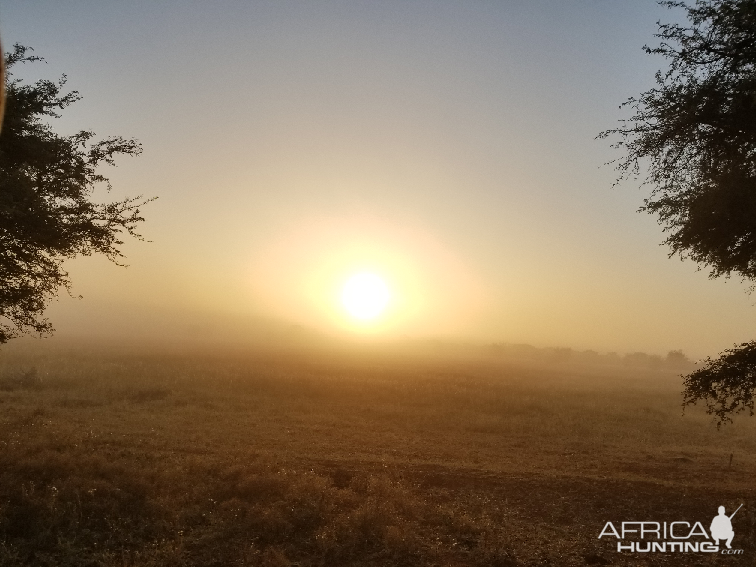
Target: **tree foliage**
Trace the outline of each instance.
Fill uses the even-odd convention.
[[[683,10],[687,18],[686,24],[658,24],[659,46],[644,48],[646,52],[666,58],[669,64],[668,70],[656,72],[654,87],[624,103],[634,112],[619,128],[601,132],[600,137],[619,137],[614,146],[624,150],[624,157],[616,163],[621,179],[636,178],[645,170],[644,183],[652,189],[641,210],[656,215],[667,235],[665,241],[671,248],[671,255],[689,258],[710,269],[710,278],[735,275],[751,281],[756,280],[756,0],[698,0],[693,4],[680,1],[661,1],[660,5]],[[745,343],[685,378],[685,404],[706,400],[710,411],[722,421],[731,413],[753,406],[756,343]]]
[[[642,210],[656,214],[668,235],[666,241],[674,254],[689,258],[711,268],[712,277],[735,274],[750,279],[756,278],[756,0],[706,0],[690,6],[683,2],[664,2],[660,4],[686,9],[689,25],[659,24],[660,46],[644,48],[646,52],[663,56],[669,60],[669,70],[656,72],[656,87],[624,103],[635,112],[620,128],[604,132],[599,136],[619,135],[620,139],[614,146],[625,149],[626,156],[617,164],[622,178],[638,175],[643,167],[649,168],[645,182],[653,188]]]
[[[707,413],[715,416],[719,425],[732,421],[731,415],[747,410],[754,416],[754,398],[753,393],[756,388],[756,343],[750,342],[726,351],[716,359],[707,358],[704,366],[685,377],[684,405],[693,404],[700,400],[706,401]]]
[[[59,112],[82,98],[74,91],[64,93],[65,75],[57,82],[42,79],[31,85],[13,78],[13,66],[43,60],[29,54],[30,48],[16,44],[12,52],[5,54],[5,115],[0,136],[0,344],[25,333],[46,334],[53,329],[44,315],[45,308],[61,288],[70,291],[70,281],[63,262],[81,255],[102,254],[117,264],[122,257],[119,248],[123,234],[141,238],[135,229],[143,219],[138,208],[148,201],[138,197],[103,203],[92,200],[95,187],[102,184],[110,191],[110,182],[97,170],[100,164],[114,165],[116,155],[139,155],[142,146],[135,140],[116,137],[95,141],[93,132],[85,129],[67,137],[55,133],[47,121],[59,117]]]

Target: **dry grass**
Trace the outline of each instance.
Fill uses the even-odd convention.
[[[701,411],[680,411],[680,379],[668,369],[538,362],[518,363],[491,356],[420,357],[397,353],[144,354],[104,352],[10,352],[0,357],[0,565],[204,566],[215,565],[423,565],[488,566],[613,564],[618,565],[709,565],[709,556],[618,555],[610,542],[596,539],[606,520],[710,520],[719,505],[745,504],[736,521],[736,545],[746,550],[743,557],[723,558],[733,565],[753,565],[756,547],[756,420],[744,418],[719,432]]]

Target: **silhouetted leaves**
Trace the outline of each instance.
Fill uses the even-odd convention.
[[[645,181],[652,189],[641,210],[655,214],[668,235],[665,241],[671,248],[671,254],[690,259],[710,268],[710,277],[737,275],[749,280],[756,280],[756,0],[699,0],[692,5],[679,1],[661,1],[662,6],[686,10],[688,25],[659,23],[659,46],[644,48],[647,53],[661,55],[669,61],[669,70],[656,72],[656,86],[624,103],[635,112],[621,127],[603,132],[598,137],[620,136],[615,146],[627,152],[617,165],[621,179],[638,176],[642,168],[649,167]],[[753,414],[754,375],[756,363],[752,342],[732,351],[688,376],[685,383],[685,404],[705,399],[709,412],[717,416],[719,425],[729,420],[728,415],[748,407]]]
[[[108,179],[96,171],[101,163],[113,165],[116,154],[139,155],[142,146],[135,140],[116,137],[94,142],[94,132],[83,130],[69,136],[57,135],[45,120],[59,117],[59,112],[80,99],[78,92],[61,93],[67,79],[64,75],[57,83],[43,79],[31,85],[12,78],[12,68],[18,64],[40,61],[39,57],[27,55],[29,48],[16,44],[13,52],[6,54],[6,97],[5,116],[0,137],[0,344],[26,333],[45,334],[53,329],[43,315],[45,308],[61,287],[70,290],[70,281],[62,262],[80,255],[103,254],[117,264],[122,256],[119,250],[123,233],[140,238],[134,229],[143,219],[139,207],[149,201],[139,197],[97,204],[91,200],[95,186],[103,182],[110,189]]]
[[[747,410],[754,416],[754,391],[756,387],[756,342],[750,342],[728,350],[715,360],[708,358],[704,367],[691,373],[685,378],[684,405],[695,404],[700,400],[706,402],[707,412],[716,416],[718,427],[723,423],[732,421],[731,415]]]
[[[617,163],[621,178],[638,176],[642,168],[649,167],[645,182],[653,188],[642,209],[657,216],[668,235],[666,242],[675,254],[686,257],[711,268],[711,277],[728,276],[734,273],[751,280],[756,275],[756,0],[705,0],[690,6],[684,2],[661,2],[664,6],[686,9],[689,25],[659,24],[660,46],[643,48],[649,53],[661,55],[669,60],[669,70],[656,73],[656,86],[623,104],[634,110],[634,115],[619,128],[603,132],[600,136],[620,135],[615,147],[626,150],[626,156]]]

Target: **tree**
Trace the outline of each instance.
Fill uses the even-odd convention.
[[[92,198],[96,186],[104,185],[109,192],[109,180],[96,170],[100,164],[113,165],[117,154],[136,156],[142,151],[137,140],[114,137],[94,142],[94,132],[83,130],[69,136],[57,135],[46,120],[59,117],[58,113],[81,98],[77,91],[62,93],[66,80],[65,75],[57,82],[42,79],[31,85],[13,78],[13,66],[37,62],[43,59],[29,54],[30,48],[15,44],[13,51],[5,54],[5,114],[0,133],[0,344],[24,334],[49,334],[53,329],[43,312],[62,287],[70,293],[71,283],[63,262],[81,255],[102,254],[118,265],[123,256],[119,250],[123,233],[141,239],[135,228],[142,220],[139,207],[149,201],[139,197],[104,203],[93,202]]]
[[[1,131],[5,107],[5,68],[4,57],[0,57],[0,129]],[[0,46],[0,54],[2,54],[2,49]]]
[[[636,98],[630,98],[623,106],[631,108],[634,114],[618,128],[602,132],[598,137],[619,136],[614,146],[624,150],[625,156],[617,162],[620,180],[639,177],[642,170],[647,172],[642,182],[652,189],[641,210],[656,215],[667,236],[664,242],[671,247],[670,256],[689,258],[710,269],[710,278],[737,276],[756,282],[756,0],[697,0],[694,4],[678,1],[661,1],[660,5],[685,10],[686,24],[658,24],[659,46],[643,48],[647,53],[664,56],[669,62],[668,70],[656,72],[656,85]],[[706,400],[709,413],[714,413],[722,424],[731,414],[748,409],[753,416],[755,355],[750,354],[756,343],[745,343],[685,378],[684,405]],[[733,387],[738,380],[744,389],[735,394]]]
[[[742,344],[736,348],[725,351],[718,359],[707,358],[705,366],[685,376],[684,405],[694,404],[701,399],[706,403],[707,413],[715,415],[719,425],[731,420],[731,414],[747,409],[754,416],[754,397],[753,393],[756,388],[756,342]]]

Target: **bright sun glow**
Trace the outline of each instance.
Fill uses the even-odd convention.
[[[387,305],[390,298],[390,293],[384,281],[377,275],[370,273],[360,273],[349,278],[343,288],[341,296],[342,303],[346,309],[353,317],[363,320],[371,320],[381,314]]]

